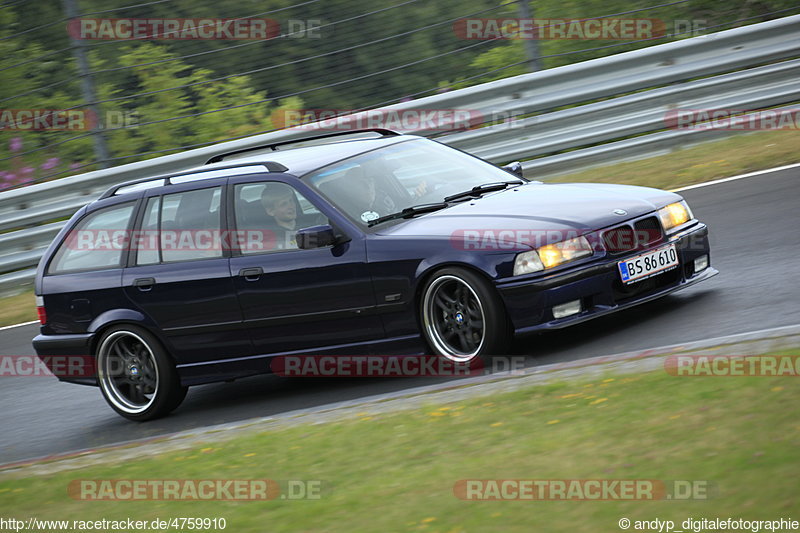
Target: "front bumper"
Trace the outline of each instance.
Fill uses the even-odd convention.
[[[622,284],[617,266],[620,261],[647,251],[641,250],[616,257],[605,257],[599,263],[595,261],[583,266],[531,280],[500,282],[497,286],[517,335],[543,330],[563,328],[656,299],[714,276],[719,272],[711,267],[707,226],[699,223],[650,248],[655,249],[671,243],[675,244],[678,252],[679,264],[676,268],[635,284],[626,286]],[[576,300],[581,300],[581,313],[557,319],[552,314],[552,307]],[[709,256],[709,266],[699,272],[694,272],[694,260],[703,255]]]

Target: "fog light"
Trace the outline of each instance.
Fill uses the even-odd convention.
[[[581,300],[575,300],[560,305],[554,306],[552,310],[554,318],[558,319],[573,315],[579,313],[581,310]]]
[[[694,269],[695,273],[702,271],[708,267],[708,255],[702,255],[694,260]]]

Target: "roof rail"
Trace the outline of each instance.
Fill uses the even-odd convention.
[[[208,164],[219,162],[232,155],[243,154],[252,151],[270,149],[275,152],[278,146],[289,145],[313,140],[352,135],[357,135],[367,133],[378,133],[382,137],[388,137],[401,135],[400,133],[383,128],[370,128],[349,131],[331,132],[305,137],[299,137],[294,139],[265,144],[215,155],[205,163]]]
[[[127,192],[161,186],[194,181],[191,177],[198,179],[208,179],[224,175],[224,171],[247,168],[251,171],[247,173],[279,172],[285,172],[289,169],[280,163],[269,161],[268,162],[232,164],[205,169],[202,168],[182,171],[175,173],[138,179],[125,182],[112,186],[101,195],[99,199],[104,199],[118,194],[122,188],[131,189]]]

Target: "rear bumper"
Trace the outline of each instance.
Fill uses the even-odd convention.
[[[34,349],[39,357],[57,377],[60,381],[97,386],[94,354],[90,354],[90,348],[94,334],[88,333],[86,334],[44,335],[37,335],[32,342]],[[63,356],[74,356],[68,363],[69,373],[64,375]],[[61,364],[61,367],[53,367],[54,363]]]
[[[622,256],[604,259],[599,263],[592,263],[584,267],[530,281],[502,283],[497,286],[515,330],[519,334],[566,327],[638,305],[661,297],[713,277],[719,272],[711,267],[707,226],[699,224],[672,237],[667,241],[652,248],[657,248],[673,242],[678,250],[679,265],[673,269],[633,285],[626,286],[621,283],[617,265],[621,260],[643,253],[642,250]],[[581,313],[558,319],[553,317],[552,307],[581,299]],[[694,260],[704,255],[709,257],[708,267],[699,272],[694,272]]]

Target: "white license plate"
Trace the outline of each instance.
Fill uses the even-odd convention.
[[[665,247],[660,248],[623,261],[619,261],[618,266],[622,281],[627,284],[633,283],[650,277],[656,274],[676,267],[679,263],[675,245],[672,244]]]

